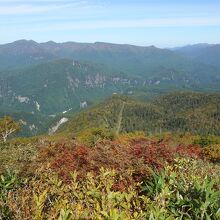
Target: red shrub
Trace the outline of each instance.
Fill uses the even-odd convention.
[[[150,141],[146,142],[148,143],[142,144],[138,144],[131,146],[130,150],[130,154],[134,156],[134,159],[140,159],[142,158],[147,165],[150,166],[157,168],[161,168],[163,167],[165,162],[172,162],[174,158],[176,152],[166,145],[162,143]]]
[[[77,170],[79,174],[79,178],[83,178],[87,172],[92,172],[97,175],[101,167],[115,169],[117,173],[126,177],[127,170],[133,170],[134,172],[133,176],[135,180],[141,180],[149,175],[149,167],[156,169],[160,169],[164,167],[166,163],[172,163],[176,156],[183,156],[198,157],[202,154],[200,148],[192,145],[186,146],[170,147],[166,140],[156,141],[149,140],[145,138],[141,138],[137,139],[134,139],[129,143],[124,144],[116,141],[103,141],[96,144],[92,149],[72,142],[53,145],[43,149],[40,155],[42,163],[47,157],[47,161],[50,162],[50,167],[66,180],[68,180],[72,171]],[[113,187],[120,189],[122,189],[124,185],[128,184],[132,180],[127,180],[127,183],[118,183]]]
[[[80,170],[84,168],[88,167],[89,163],[89,157],[90,153],[89,152],[89,148],[85,147],[86,146],[81,146],[65,147],[65,145],[59,147],[56,155],[53,159],[51,163],[51,168],[55,169],[64,179],[68,179],[68,176],[69,178],[71,172],[75,170]]]
[[[187,146],[179,146],[176,148],[176,152],[180,155],[183,156],[187,156],[197,158],[201,158],[202,156],[202,149],[200,147],[193,145],[189,145]]]

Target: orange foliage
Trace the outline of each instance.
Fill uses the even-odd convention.
[[[82,145],[78,145],[76,142],[72,142],[51,145],[42,149],[38,159],[44,164],[44,158],[46,157],[51,169],[55,170],[64,180],[68,181],[71,171],[77,170],[79,173],[79,178],[84,178],[87,172],[92,172],[97,175],[101,167],[115,169],[121,175],[125,174],[127,170],[133,170],[134,172],[133,178],[136,180],[142,180],[148,176],[149,172],[149,168],[161,169],[168,163],[172,163],[176,156],[200,157],[201,151],[199,147],[191,145],[185,146],[170,147],[167,140],[153,141],[146,138],[139,138],[129,140],[129,143],[124,144],[119,141],[111,141],[107,140],[98,142],[92,149]],[[122,183],[115,184],[115,188],[120,189],[127,183]]]

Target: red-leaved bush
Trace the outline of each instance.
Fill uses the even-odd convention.
[[[120,143],[120,141],[101,141],[91,148],[78,144],[75,142],[70,142],[59,144],[60,143],[54,144],[42,149],[38,159],[44,164],[46,157],[50,168],[57,172],[63,179],[68,181],[71,172],[77,170],[79,174],[79,178],[83,178],[87,172],[92,172],[97,175],[101,167],[115,169],[118,174],[126,176],[127,170],[132,170],[134,179],[137,180],[141,180],[147,177],[149,173],[149,168],[157,169],[161,169],[168,163],[172,163],[176,156],[200,157],[201,151],[199,147],[191,145],[187,146],[183,146],[171,147],[166,140],[158,141],[154,141],[144,138],[132,140],[127,144]],[[126,184],[119,181],[115,186],[115,188],[120,189]]]
[[[202,156],[202,149],[199,147],[195,145],[189,144],[191,145],[185,146],[177,146],[176,151],[179,155],[184,156],[192,157],[197,158],[201,158]]]

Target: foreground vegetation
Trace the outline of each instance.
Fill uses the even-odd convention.
[[[55,141],[49,138],[11,140],[1,146],[1,152],[9,152],[15,157],[6,157],[6,153],[0,158],[2,166],[0,184],[0,215],[2,219],[220,219],[220,157],[219,152],[220,138],[215,136],[198,136],[187,134],[176,134],[166,133],[155,136],[146,136],[142,133],[132,133],[121,135],[117,139],[106,137],[94,138],[94,143],[87,145],[76,139],[64,139]],[[7,170],[10,166],[11,171]]]
[[[219,219],[220,215],[219,210],[220,197],[218,171],[215,167],[193,159],[176,159],[172,165],[168,165],[162,170],[158,172],[152,172],[152,176],[142,182],[138,182],[131,181],[127,187],[118,188],[118,184],[125,181],[125,177],[118,175],[117,171],[100,168],[99,175],[95,176],[91,173],[87,173],[84,181],[78,180],[78,172],[71,173],[71,177],[68,183],[57,177],[57,175],[48,171],[42,174],[38,173],[30,181],[21,183],[17,181],[15,176],[8,176],[1,181],[2,195],[4,202],[2,210],[4,216],[8,218],[25,219],[110,219],[192,219]],[[132,179],[133,171],[127,172],[127,178]],[[205,167],[198,172],[201,166]]]

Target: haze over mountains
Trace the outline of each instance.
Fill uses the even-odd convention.
[[[22,67],[25,65],[35,64],[46,61],[56,59],[65,58],[82,60],[86,60],[98,62],[111,63],[114,61],[120,62],[120,67],[122,61],[127,61],[130,59],[133,63],[135,59],[139,62],[144,60],[146,63],[146,59],[151,55],[155,55],[152,59],[157,55],[158,57],[167,55],[169,58],[173,58],[172,56],[179,54],[185,55],[187,57],[194,58],[198,61],[204,61],[203,58],[208,52],[212,54],[208,62],[206,59],[206,63],[219,66],[219,62],[216,62],[219,57],[220,45],[207,44],[203,44],[189,45],[187,46],[174,48],[170,50],[166,49],[160,49],[153,46],[145,47],[131,45],[121,44],[115,44],[99,42],[93,43],[78,43],[74,42],[58,43],[51,41],[43,43],[38,43],[32,40],[19,40],[12,43],[5,44],[0,46],[0,53],[1,61],[0,69],[9,69],[16,68],[20,66]],[[120,60],[116,59],[120,57]]]
[[[210,65],[217,66],[219,69],[220,65],[220,46],[219,44],[213,45],[215,44],[204,44],[206,43],[202,44],[191,45],[179,48],[174,49],[174,51],[176,51],[195,60],[196,61],[205,63]]]
[[[0,111],[1,115],[10,114],[22,120],[28,134],[37,134],[42,132],[42,128],[48,127],[67,114],[67,112],[75,112],[80,110],[80,108],[89,106],[98,102],[114,93],[123,94],[144,99],[148,99],[156,95],[166,93],[174,90],[189,91],[205,91],[218,92],[220,89],[220,45],[201,44],[172,49],[161,49],[153,46],[145,47],[104,43],[99,42],[95,43],[78,43],[72,42],[60,43],[56,43],[52,41],[44,43],[39,43],[32,41],[22,40],[0,46]]]

